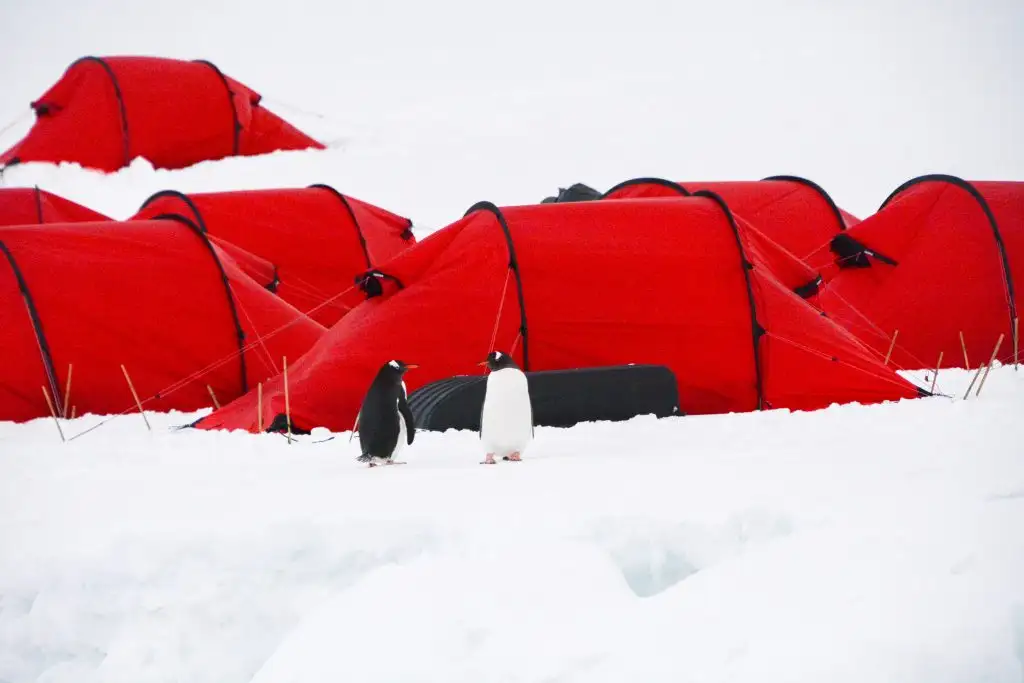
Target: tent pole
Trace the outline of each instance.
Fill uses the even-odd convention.
[[[66,442],[54,405],[46,388],[45,385],[40,385],[45,399],[50,411],[50,413],[53,418],[61,437],[62,442]]]

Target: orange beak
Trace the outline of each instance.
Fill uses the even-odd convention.
[[[406,364],[406,368],[409,369],[415,369],[421,367],[417,364]]]
[[[489,362],[485,360],[485,361],[480,362],[476,365],[481,366],[486,366],[488,363]]]

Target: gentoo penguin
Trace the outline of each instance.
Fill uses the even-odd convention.
[[[495,464],[496,455],[510,461],[518,461],[534,436],[532,405],[527,379],[510,356],[499,351],[494,351],[479,365],[488,367],[490,371],[486,381],[485,395],[481,411],[480,437],[486,452],[485,464]]]
[[[354,429],[358,429],[361,453],[357,460],[361,462],[368,462],[370,467],[394,464],[393,457],[407,444],[412,444],[415,436],[414,419],[408,404],[403,376],[405,372],[419,366],[392,359],[381,367],[368,390],[356,419]]]

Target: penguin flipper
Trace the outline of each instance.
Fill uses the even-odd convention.
[[[407,444],[412,445],[415,435],[415,422],[404,391],[400,393],[398,404],[398,409],[402,418],[406,422],[407,440]]]

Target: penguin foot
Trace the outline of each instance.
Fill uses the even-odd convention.
[[[506,456],[503,456],[503,460],[510,461],[521,461],[521,454],[518,452],[516,452]]]
[[[480,463],[483,464],[487,464],[491,465],[496,464],[495,458],[493,453],[488,453],[485,458],[486,459]]]

